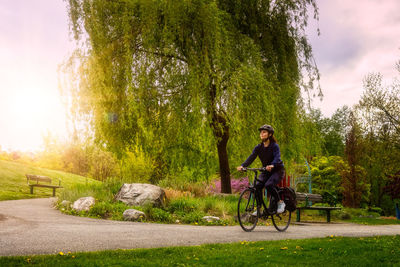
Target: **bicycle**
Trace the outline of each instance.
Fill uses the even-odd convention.
[[[238,220],[240,225],[244,231],[249,232],[253,230],[256,226],[259,218],[267,220],[269,216],[270,217],[275,228],[279,231],[285,231],[289,226],[291,219],[291,211],[286,210],[285,208],[284,212],[279,214],[275,213],[270,214],[265,203],[264,198],[262,198],[262,203],[257,203],[258,201],[255,195],[256,193],[255,182],[258,181],[262,182],[257,178],[258,171],[266,171],[266,168],[243,168],[242,171],[254,171],[254,178],[253,183],[249,183],[249,186],[241,192],[238,203]],[[277,187],[278,196],[283,200],[283,192],[284,188]],[[272,194],[269,199],[270,206],[273,200]],[[258,207],[263,207],[263,213]],[[256,211],[257,216],[253,215]]]

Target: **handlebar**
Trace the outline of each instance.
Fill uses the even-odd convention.
[[[246,172],[247,171],[259,171],[263,172],[261,171],[266,171],[266,168],[265,167],[259,168],[251,168],[243,167],[242,171]]]

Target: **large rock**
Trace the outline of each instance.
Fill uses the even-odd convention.
[[[92,197],[83,197],[77,200],[73,203],[73,209],[77,211],[88,211],[92,205],[93,206],[95,203],[95,199]]]
[[[144,212],[133,209],[128,209],[124,211],[123,216],[124,220],[129,221],[136,221],[146,217]]]
[[[165,193],[163,189],[155,185],[147,184],[134,183],[132,184],[123,184],[119,191],[115,197],[115,199],[123,202],[129,205],[136,206],[142,206],[146,204],[151,204],[159,207],[164,206],[165,200]]]

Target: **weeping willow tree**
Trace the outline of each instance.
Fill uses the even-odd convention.
[[[75,73],[75,84],[71,88],[76,113],[84,116],[88,120],[95,135],[107,148],[118,154],[138,146],[157,162],[159,170],[188,164],[195,169],[215,171],[214,162],[218,161],[222,192],[231,193],[228,153],[235,155],[236,159],[248,153],[248,145],[254,146],[258,126],[267,122],[275,126],[283,148],[289,157],[295,155],[299,150],[295,145],[301,87],[305,79],[312,85],[318,75],[304,31],[307,21],[307,9],[310,5],[317,15],[315,0],[293,0],[279,1],[257,0],[126,0],[122,1],[68,0],[68,7],[72,31],[76,40],[83,40],[84,46],[71,57],[71,61],[70,70]],[[307,74],[307,80],[302,75],[304,69]]]

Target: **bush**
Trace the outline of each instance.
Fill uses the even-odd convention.
[[[215,210],[216,205],[215,200],[215,199],[206,198],[204,202],[203,201],[202,210],[203,212],[208,213],[210,211]]]
[[[343,212],[341,214],[340,212],[339,218],[343,220],[347,220],[351,219],[351,215],[349,213]]]
[[[197,206],[197,202],[196,199],[192,198],[184,197],[185,198],[171,199],[168,205],[168,212],[169,210],[172,214],[173,213],[177,211],[188,213],[193,211],[195,210]]]
[[[378,207],[369,207],[368,210],[370,212],[378,213],[379,215],[383,215],[384,213],[382,209]]]
[[[197,223],[202,222],[202,218],[207,214],[202,213],[204,212],[198,211],[197,210],[192,212],[183,214],[182,218],[181,216],[181,221],[184,223]]]
[[[157,185],[163,188],[167,188],[178,191],[185,192],[189,192],[191,196],[192,195],[199,197],[205,196],[207,193],[207,184],[204,182],[192,182],[189,180],[182,180],[181,177],[174,177],[168,176],[168,177],[162,180]]]
[[[169,212],[165,210],[160,208],[156,208],[149,205],[145,206],[144,210],[147,219],[152,221],[169,223],[173,222],[173,220],[172,216]]]
[[[106,202],[98,201],[92,206],[88,212],[88,215],[94,217],[105,219],[119,220],[123,220],[123,212],[127,209],[131,208],[131,207],[121,202]]]
[[[133,152],[127,151],[124,157],[121,161],[121,165],[120,172],[121,170],[121,175],[126,182],[149,183],[153,174],[155,168],[155,164],[151,158],[146,155],[143,151],[136,147]]]
[[[231,185],[232,193],[238,193],[242,192],[245,188],[249,186],[249,181],[248,177],[244,177],[240,178],[231,178]],[[221,181],[219,180],[215,180],[208,188],[208,192],[215,193],[220,193],[221,191]]]
[[[192,193],[188,191],[183,191],[177,190],[170,188],[164,188],[165,195],[167,200],[172,199],[174,199],[184,197],[192,197]]]
[[[110,204],[105,202],[96,202],[90,209],[88,213],[89,213],[90,216],[98,217],[101,218],[106,219],[110,217],[113,209],[112,208]]]

